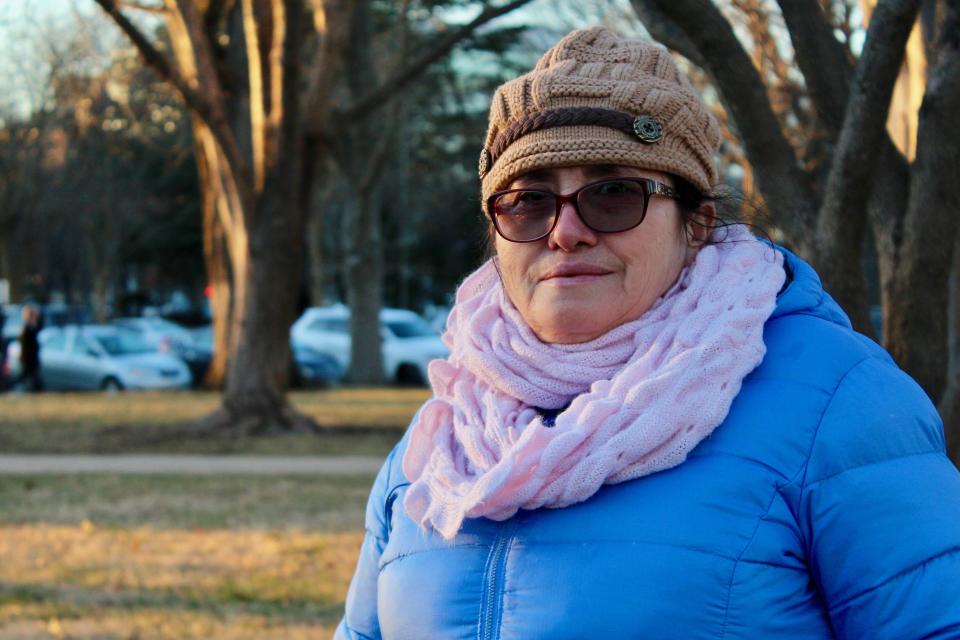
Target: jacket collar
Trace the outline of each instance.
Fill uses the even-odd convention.
[[[848,328],[852,327],[850,320],[834,299],[825,291],[818,275],[810,265],[782,246],[774,244],[772,246],[783,254],[787,280],[777,299],[777,303],[771,319],[786,315],[797,314],[814,315]]]

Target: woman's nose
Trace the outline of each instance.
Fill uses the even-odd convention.
[[[554,228],[548,237],[548,246],[553,249],[559,249],[565,251],[573,251],[580,245],[593,246],[597,241],[597,233],[588,228],[583,222],[579,215],[574,202],[565,202],[561,208],[558,219]]]

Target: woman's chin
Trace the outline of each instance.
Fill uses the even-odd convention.
[[[603,313],[594,306],[586,306],[581,308],[572,308],[546,317],[540,322],[528,322],[541,341],[546,343],[567,344],[573,344],[587,342],[594,339],[615,328],[616,323],[610,322],[604,322]]]

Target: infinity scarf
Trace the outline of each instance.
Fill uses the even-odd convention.
[[[616,484],[680,465],[691,450],[724,420],[745,376],[761,362],[766,350],[761,336],[785,277],[782,255],[741,226],[729,227],[724,241],[703,247],[692,264],[682,270],[676,283],[643,315],[591,341],[577,344],[541,343],[510,301],[490,260],[473,273],[459,286],[443,340],[450,350],[448,359],[432,361],[427,372],[434,395],[422,408],[411,430],[402,468],[410,483],[404,502],[406,513],[424,529],[433,529],[449,540],[457,533],[465,517],[505,520],[521,509],[559,508],[586,500],[606,484]],[[554,418],[546,409],[562,409]]]

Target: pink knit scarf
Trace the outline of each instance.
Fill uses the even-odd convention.
[[[765,353],[762,332],[785,278],[780,252],[756,240],[744,226],[728,227],[725,241],[702,248],[694,262],[682,271],[676,284],[639,319],[620,326],[593,341],[577,344],[545,344],[536,337],[507,297],[493,264],[488,261],[461,283],[443,340],[451,350],[449,358],[430,363],[429,376],[434,395],[423,407],[411,431],[402,469],[411,483],[403,504],[408,515],[426,529],[433,529],[449,540],[458,532],[464,518],[508,519],[520,509],[559,508],[586,500],[604,484],[619,483],[676,466],[723,421],[744,377],[760,363]],[[561,409],[553,427],[540,409]]]

